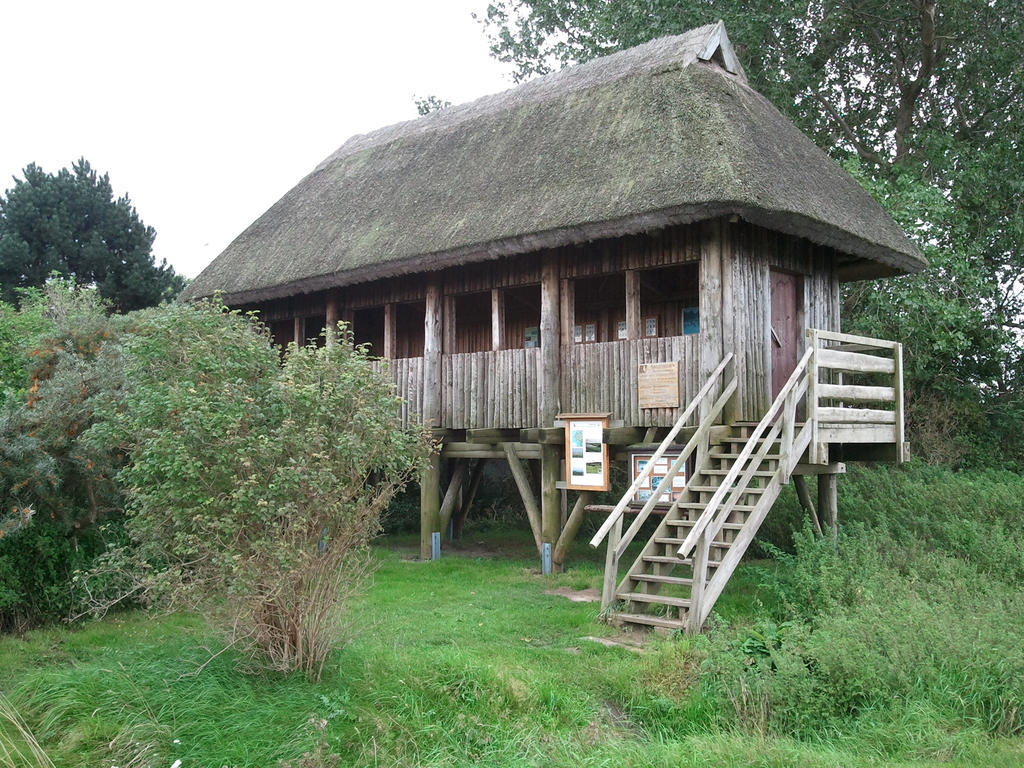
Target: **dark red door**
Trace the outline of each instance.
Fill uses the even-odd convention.
[[[771,270],[770,274],[771,290],[771,324],[770,333],[772,392],[773,401],[778,394],[795,368],[799,358],[798,354],[800,337],[799,314],[801,278],[797,275]]]

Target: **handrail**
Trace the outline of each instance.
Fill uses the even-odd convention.
[[[596,548],[607,535],[609,531],[622,516],[632,497],[652,473],[656,461],[662,457],[691,416],[699,406],[728,365],[734,358],[733,353],[728,353],[708,378],[706,382],[691,401],[645,467],[631,485],[590,541],[590,546]],[[661,494],[653,495],[645,507],[648,514]],[[735,378],[731,384],[735,390]],[[721,402],[723,407],[728,397]]]
[[[710,426],[714,424],[726,404],[737,388],[737,382],[735,378],[727,384],[718,399],[701,421],[693,435],[670,467],[663,481],[671,486],[672,479],[677,475],[698,445],[707,435]],[[620,559],[659,500],[661,496],[660,492],[654,493],[637,515],[630,527],[621,537],[619,542],[615,549],[615,557]]]
[[[699,538],[714,517],[720,504],[733,485],[753,451],[754,446],[775,419],[778,412],[783,406],[790,391],[794,389],[807,370],[808,364],[815,352],[814,347],[809,347],[806,351],[782,389],[752,434],[747,438],[743,448],[727,474],[720,484],[699,518],[692,527],[677,552],[679,557],[687,557]],[[781,429],[781,425],[775,425],[775,430]]]

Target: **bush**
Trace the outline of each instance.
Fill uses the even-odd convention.
[[[134,561],[145,564],[143,581],[147,598],[176,606],[227,593],[237,640],[251,643],[275,669],[302,671],[316,679],[340,629],[339,615],[371,569],[366,544],[378,531],[383,510],[430,450],[424,432],[401,427],[397,397],[387,375],[374,370],[364,350],[352,346],[350,337],[331,347],[290,348],[282,364],[267,335],[247,318],[209,303],[191,306],[174,306],[141,314],[125,343],[127,376],[133,385],[122,410],[111,417],[112,432],[133,458],[118,477],[128,498],[128,527],[137,548]]]
[[[0,629],[22,629],[39,621],[69,616],[72,611],[71,575],[75,569],[87,567],[104,546],[105,536],[94,530],[97,524],[120,517],[123,504],[113,479],[125,458],[108,444],[89,440],[90,431],[124,386],[117,323],[109,317],[94,291],[75,289],[72,285],[55,279],[42,291],[29,292],[18,311],[0,305],[0,342],[15,341],[0,354],[0,417],[0,496],[5,502],[0,514]]]
[[[768,574],[767,592],[775,613],[750,626],[716,631],[704,670],[724,720],[752,731],[808,738],[855,733],[870,738],[882,754],[941,751],[949,746],[950,734],[969,730],[1008,735],[1024,733],[1024,573],[1020,563],[1022,536],[1013,521],[1019,518],[1024,479],[1003,471],[957,473],[918,464],[903,468],[855,469],[840,486],[841,533],[837,550],[830,539],[817,539],[806,526],[795,534],[793,554],[776,551],[780,566]]]

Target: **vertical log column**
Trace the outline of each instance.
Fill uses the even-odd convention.
[[[561,345],[558,260],[552,255],[548,255],[542,267],[540,336],[541,350],[540,393],[541,427],[550,427],[560,410],[561,360]],[[561,497],[556,485],[560,474],[561,448],[555,445],[543,444],[541,454],[541,525],[543,546],[553,550],[558,540],[561,527]]]
[[[717,218],[701,223],[699,298],[700,330],[700,381],[704,382],[718,366],[723,356],[722,321],[723,299],[721,222]],[[717,383],[701,403],[699,416],[703,418],[722,390]],[[696,466],[703,465],[708,448],[708,441],[706,436],[697,447]],[[699,601],[699,595],[695,595],[694,602],[690,609],[692,614]],[[695,570],[694,576],[695,583],[704,577],[706,573],[697,574]],[[695,569],[699,564],[699,557],[695,562]]]
[[[305,317],[295,316],[293,323],[293,340],[296,346],[300,347],[305,345]]]
[[[388,359],[395,359],[397,352],[397,304],[391,303],[387,303],[384,309],[384,357]]]
[[[571,279],[561,279],[560,284],[560,325],[561,347],[561,363],[566,375],[561,377],[560,402],[567,410],[571,410],[571,354],[574,343],[575,309],[575,282]]]
[[[641,337],[641,320],[640,287],[639,276],[637,270],[625,270],[625,294],[626,304],[625,311],[626,317],[627,339],[633,340]]]
[[[326,339],[325,342],[327,347],[333,347],[336,341],[338,331],[339,311],[337,296],[332,291],[327,297],[325,312]]]
[[[492,351],[498,351],[504,348],[505,327],[504,295],[502,290],[494,287],[491,291],[492,346]]]
[[[426,426],[436,428],[440,425],[441,397],[442,298],[439,279],[435,276],[431,278],[426,291],[424,337],[423,386],[423,419]],[[440,492],[440,476],[441,470],[440,453],[431,456],[421,476],[421,559],[430,559],[432,551],[432,537],[435,532],[439,534]]]

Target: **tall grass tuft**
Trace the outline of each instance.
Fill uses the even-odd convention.
[[[54,768],[54,764],[40,746],[32,732],[11,702],[0,692],[0,767],[5,768]]]

